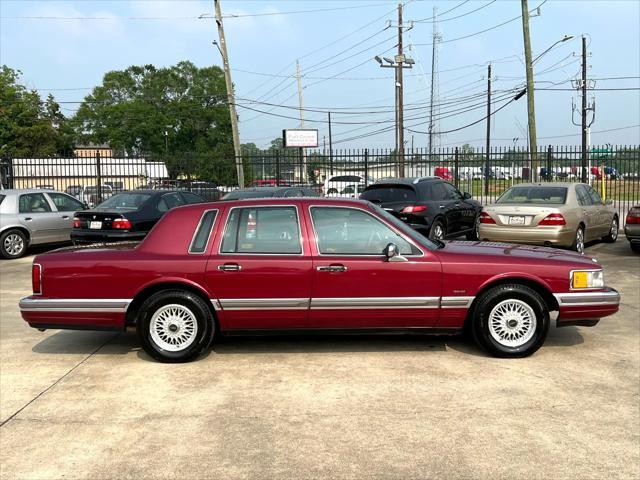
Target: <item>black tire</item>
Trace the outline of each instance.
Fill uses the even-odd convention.
[[[28,247],[28,242],[27,237],[21,230],[15,229],[11,229],[2,233],[0,237],[0,255],[6,259],[14,259],[19,258],[25,255]]]
[[[631,243],[630,241],[630,247],[632,251],[636,253],[640,253],[640,243]]]
[[[472,231],[466,234],[466,236],[467,240],[471,241],[475,241],[479,240],[479,225],[480,223],[479,218],[479,214],[475,219]]]
[[[614,216],[609,232],[604,238],[603,236],[603,240],[608,243],[615,243],[618,237],[619,229],[619,224],[618,217]]]
[[[584,254],[585,234],[585,230],[583,226],[579,226],[574,237],[574,240],[570,248],[574,251]]]
[[[200,355],[202,351],[210,345],[215,331],[215,324],[212,314],[204,300],[195,294],[182,290],[165,290],[157,293],[148,298],[141,306],[137,320],[137,333],[141,344],[146,353],[156,360],[167,363],[178,363],[191,361]],[[189,338],[184,343],[188,343],[185,347],[174,351],[169,344],[170,339],[163,344],[161,336],[178,335],[183,334],[182,338]],[[158,327],[159,320],[153,321],[156,314],[160,316],[167,315],[172,319],[177,319],[175,323],[164,322],[164,327]],[[176,314],[186,315],[185,323],[181,323]],[[191,335],[187,332],[196,331]],[[163,334],[158,332],[163,329]],[[176,330],[172,330],[172,325]],[[155,327],[155,333],[152,332]]]
[[[532,289],[523,285],[515,284],[507,284],[492,288],[480,296],[470,319],[474,339],[479,346],[495,357],[510,358],[518,358],[530,356],[540,348],[546,339],[550,325],[549,311],[544,301],[538,293]],[[521,328],[501,323],[496,317],[501,308],[507,307],[513,305],[530,315],[529,324],[531,328],[522,327],[524,319],[517,320],[507,317],[507,323],[513,320],[521,322]],[[511,339],[508,338],[502,342],[498,339],[501,331],[509,334],[522,333],[521,337],[522,343],[515,339],[513,344],[509,344]],[[495,327],[490,326],[490,320],[494,320]],[[490,318],[495,310],[494,319]],[[535,316],[535,325],[533,325],[533,316]]]
[[[443,241],[446,237],[447,233],[446,231],[446,227],[442,219],[435,219],[430,228],[428,238],[432,240],[438,240]]]

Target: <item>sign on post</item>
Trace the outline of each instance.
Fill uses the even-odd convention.
[[[283,129],[283,147],[314,148],[318,147],[318,129]]]

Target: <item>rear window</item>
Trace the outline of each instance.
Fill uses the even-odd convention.
[[[141,207],[151,196],[150,194],[130,192],[126,193],[120,193],[108,199],[99,205],[98,208],[112,209],[135,210]]]
[[[214,222],[217,214],[217,210],[211,210],[205,212],[201,218],[189,249],[189,253],[199,254],[201,253],[205,253],[209,240]]]
[[[7,195],[4,195],[0,194],[0,203],[1,205],[3,201],[6,196]]]
[[[417,201],[417,196],[415,191],[412,187],[403,185],[374,185],[367,188],[360,196],[361,199],[369,200],[374,203],[381,203],[406,202],[408,203]]]
[[[496,201],[497,204],[518,204],[522,203],[529,204],[564,204],[566,201],[567,191],[567,187],[527,186],[516,186],[509,189],[502,194]]]
[[[328,181],[333,182],[359,182],[363,180],[363,178],[359,176],[353,175],[345,175],[341,176],[335,176],[333,177]]]

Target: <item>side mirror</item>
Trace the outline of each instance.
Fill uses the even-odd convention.
[[[84,211],[85,210],[87,210],[91,207],[86,203],[88,202],[83,202]]]
[[[409,260],[400,254],[400,253],[397,245],[393,243],[389,243],[384,249],[384,253],[388,262],[406,262]]]
[[[472,197],[471,193],[465,192],[463,194],[463,199],[466,200],[471,199]]]

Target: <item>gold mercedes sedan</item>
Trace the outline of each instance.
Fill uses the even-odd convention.
[[[607,242],[615,242],[618,236],[619,222],[618,214],[610,200],[603,202],[598,192],[589,185],[578,183],[539,183],[537,184],[520,184],[507,189],[494,203],[483,208],[478,220],[477,231],[479,240],[538,245],[568,247],[583,254],[585,242],[601,239]]]

